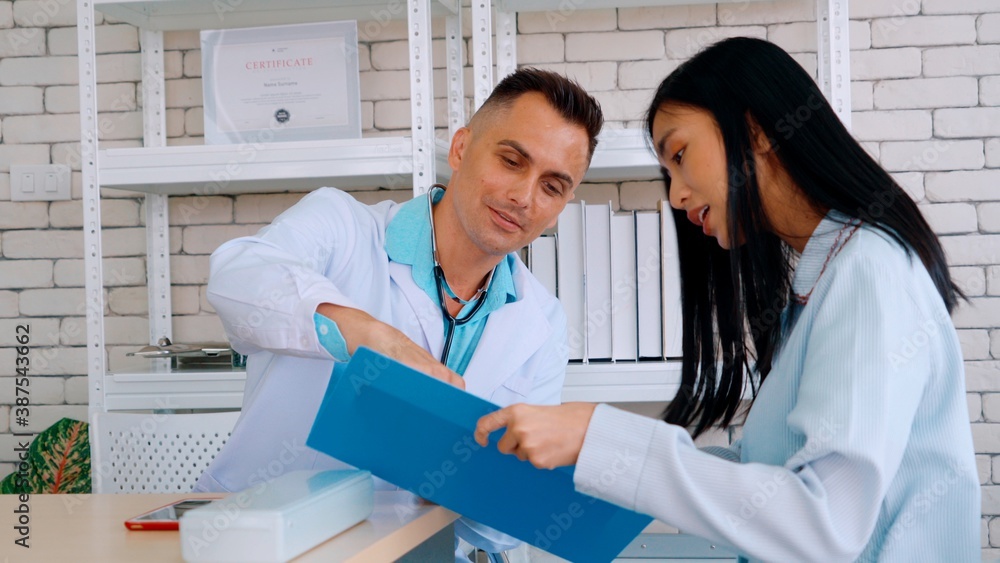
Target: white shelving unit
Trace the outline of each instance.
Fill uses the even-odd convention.
[[[146,192],[147,270],[150,311],[150,343],[171,334],[171,317],[167,197],[171,195],[212,195],[310,188],[325,184],[346,187],[369,185],[411,185],[417,195],[434,181],[447,181],[446,144],[434,140],[433,93],[431,75],[431,16],[445,16],[449,131],[465,124],[460,2],[456,0],[407,0],[405,4],[366,0],[77,0],[87,321],[88,383],[91,411],[173,408],[240,408],[246,372],[235,370],[173,372],[160,361],[147,368],[111,374],[107,368],[104,334],[104,288],[101,261],[100,187]],[[352,19],[362,22],[383,22],[389,19],[406,19],[410,49],[412,135],[345,141],[320,141],[259,145],[249,151],[243,146],[166,146],[163,61],[163,30],[214,29]],[[97,135],[100,122],[96,107],[95,10],[139,27],[142,47],[144,138],[143,148],[99,150]],[[495,12],[491,0],[472,0],[472,38],[470,50],[473,69],[475,108],[485,100],[497,79],[516,69],[516,12],[572,9],[676,5],[710,3],[706,0],[592,0],[583,4],[558,0],[498,0]],[[564,401],[668,401],[679,389],[679,361],[648,363],[597,363],[568,366]],[[815,0],[817,8],[819,81],[841,119],[850,126],[850,98],[847,0]],[[605,131],[586,177],[587,181],[616,181],[657,178],[659,167],[648,150],[642,131],[625,129]],[[491,60],[495,37],[497,61]]]
[[[244,371],[172,372],[163,361],[151,361],[148,367],[115,374],[108,371],[104,334],[104,306],[101,239],[100,187],[146,192],[147,271],[150,329],[149,342],[172,336],[170,290],[168,196],[312,189],[319,186],[408,185],[418,194],[436,181],[447,181],[446,146],[435,141],[431,52],[431,16],[445,16],[450,130],[464,124],[461,17],[459,0],[411,0],[395,3],[366,0],[77,0],[85,261],[85,297],[87,305],[88,386],[91,412],[124,409],[239,407],[231,398],[242,393]],[[166,146],[165,124],[163,31],[215,29],[353,19],[376,26],[393,19],[406,21],[410,50],[411,133],[407,136],[355,140],[212,146]],[[143,148],[99,150],[97,132],[102,126],[96,103],[95,12],[99,12],[139,27],[141,44],[144,141]]]

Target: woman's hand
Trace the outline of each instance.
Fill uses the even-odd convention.
[[[576,464],[583,445],[585,434],[596,405],[588,403],[567,403],[555,406],[539,406],[523,404],[516,404],[488,414],[478,421],[474,437],[479,445],[486,446],[490,432],[506,427],[506,431],[498,443],[498,448],[501,453],[516,455],[520,459],[529,461],[538,468],[548,469]]]

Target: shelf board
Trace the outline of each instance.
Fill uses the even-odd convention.
[[[584,178],[585,182],[604,181],[613,181],[650,180],[661,179],[660,166],[646,140],[644,131],[637,129],[606,129],[598,136],[598,144],[589,169]]]
[[[245,370],[231,368],[177,371],[166,368],[159,370],[151,368],[147,370],[136,369],[107,374],[104,379],[105,409],[109,411],[133,410],[194,409],[241,409],[246,376]]]
[[[182,371],[163,369],[158,371],[135,369],[107,374],[104,379],[105,395],[105,409],[109,411],[164,409],[239,409],[242,405],[246,372],[238,369],[198,370]],[[572,364],[568,366],[562,401],[624,402],[669,401],[678,390],[680,381],[680,361],[662,362],[635,362]]]
[[[203,145],[109,149],[100,151],[100,187],[170,195],[205,195],[299,191],[325,186],[344,188],[367,186],[412,188],[412,145],[410,137],[380,137],[356,140],[300,141],[250,145]],[[438,139],[436,149],[436,165],[438,178],[428,182],[447,180],[451,176],[447,161],[447,145]]]
[[[301,141],[251,145],[202,145],[109,149],[100,151],[100,182],[102,187],[171,195],[206,195],[308,190],[323,186],[343,188],[370,186],[411,186],[411,141],[409,137],[379,137],[356,140]],[[644,132],[637,129],[612,129],[602,133],[585,181],[611,181],[654,180],[660,178],[659,165],[647,145]],[[451,176],[447,161],[448,143],[436,140],[437,181],[445,181]]]
[[[94,6],[96,10],[116,19],[144,29],[159,31],[203,29],[220,29],[305,23],[324,21],[353,20],[385,22],[389,19],[406,19],[406,2],[388,3],[384,0],[214,0],[95,0]],[[455,13],[457,0],[437,0],[432,3],[432,15],[443,15]]]
[[[632,362],[569,364],[563,389],[562,401],[607,402],[665,402],[673,399],[680,387],[681,375],[681,363],[678,359],[659,362]]]
[[[588,0],[584,3],[576,2],[569,3],[564,0],[495,0],[494,4],[498,10],[518,12],[530,12],[553,11],[561,13],[567,11],[567,7],[571,9],[599,9],[670,6],[683,6],[699,4],[732,3],[772,1],[770,0]]]

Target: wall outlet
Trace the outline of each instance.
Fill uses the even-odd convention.
[[[62,165],[12,165],[10,169],[11,191],[11,201],[44,201],[67,200],[71,199],[70,182],[70,170],[68,166]]]

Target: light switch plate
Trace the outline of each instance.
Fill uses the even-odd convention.
[[[62,165],[11,165],[10,170],[11,192],[11,201],[46,201],[67,200],[71,199],[70,182],[70,170],[68,166]]]

